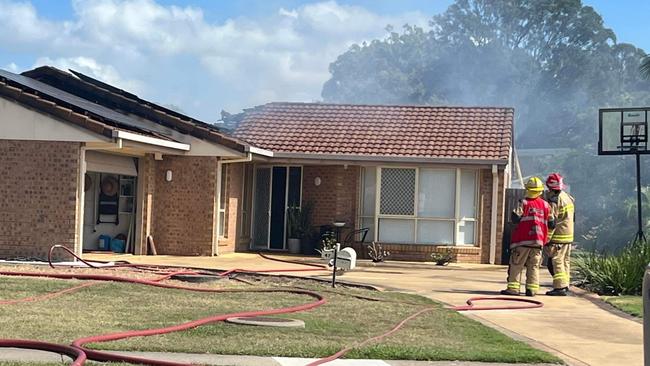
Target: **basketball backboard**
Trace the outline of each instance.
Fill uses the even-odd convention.
[[[650,107],[646,108],[612,108],[599,110],[599,132],[598,155],[604,155],[650,154],[648,147],[648,122],[650,118]]]

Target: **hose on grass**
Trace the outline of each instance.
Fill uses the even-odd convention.
[[[293,288],[237,289],[216,289],[184,286],[160,283],[176,274],[200,274],[196,271],[176,270],[152,280],[125,277],[113,275],[78,273],[48,273],[13,271],[0,271],[0,275],[88,280],[94,281],[44,295],[17,300],[9,300],[0,304],[7,304],[48,299],[85,288],[103,281],[128,283],[140,285],[197,292],[222,293],[289,293],[311,297],[312,301],[298,305],[266,310],[247,311],[227,314],[216,315],[166,327],[151,329],[117,332],[80,338],[73,341],[71,346],[30,340],[10,339],[0,339],[0,348],[9,347],[47,351],[66,355],[73,358],[72,366],[83,366],[86,360],[106,362],[123,362],[156,366],[179,366],[188,364],[134,357],[86,348],[86,344],[99,343],[135,337],[165,334],[189,329],[204,325],[222,321],[234,317],[250,317],[290,313],[313,309],[327,302],[319,293],[307,289]],[[458,311],[510,309],[524,309],[544,306],[541,302],[535,300],[495,297],[476,297],[468,300],[466,305],[451,308]],[[393,334],[409,321],[436,308],[430,307],[418,311],[400,322],[387,332],[365,340],[355,345],[344,348],[330,356],[312,363],[309,365],[318,365],[338,359],[354,348],[360,347],[374,341],[378,341]],[[256,270],[236,269],[223,272],[218,275],[224,276],[236,273],[246,273],[308,271],[322,270],[328,268],[321,265],[276,259],[260,254],[263,258],[287,263],[304,265],[311,267],[304,269],[272,269]],[[82,259],[69,249],[60,245],[55,245],[50,250],[48,258],[51,267],[56,268],[51,261],[53,250],[61,248],[91,268],[132,268],[159,271],[166,267],[139,264],[121,263],[110,266],[96,266]],[[475,306],[474,302],[488,300],[523,302],[527,304],[511,306]],[[359,296],[372,301],[382,301],[381,299]],[[170,266],[166,268],[178,269]]]

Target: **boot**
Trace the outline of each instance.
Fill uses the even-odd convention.
[[[548,296],[567,296],[568,290],[569,289],[565,287],[565,288],[554,289],[545,293]]]
[[[514,289],[504,289],[506,290],[501,290],[500,293],[501,295],[514,296],[518,296],[520,295],[519,291],[518,291]]]
[[[530,289],[526,289],[525,295],[529,297],[534,297],[536,294],[531,290]]]

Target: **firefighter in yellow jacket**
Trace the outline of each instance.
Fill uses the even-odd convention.
[[[553,290],[547,292],[546,295],[553,296],[566,296],[569,290],[570,278],[570,259],[571,247],[574,240],[574,221],[575,215],[574,202],[574,198],[564,191],[563,178],[559,173],[554,173],[549,175],[546,181],[546,185],[549,189],[547,200],[553,209],[555,218],[555,228],[549,234],[549,243],[544,247],[545,253],[549,259],[548,265],[550,271],[553,276]]]

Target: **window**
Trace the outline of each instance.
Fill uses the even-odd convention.
[[[227,238],[226,212],[227,206],[227,198],[228,168],[228,164],[222,164],[221,172],[220,195],[219,209],[218,212],[219,217],[218,224],[219,222],[218,231],[218,236],[220,237]]]
[[[477,180],[477,170],[461,169],[364,167],[361,172],[359,218],[360,227],[369,229],[368,239],[387,243],[456,245],[475,244],[475,239]]]

